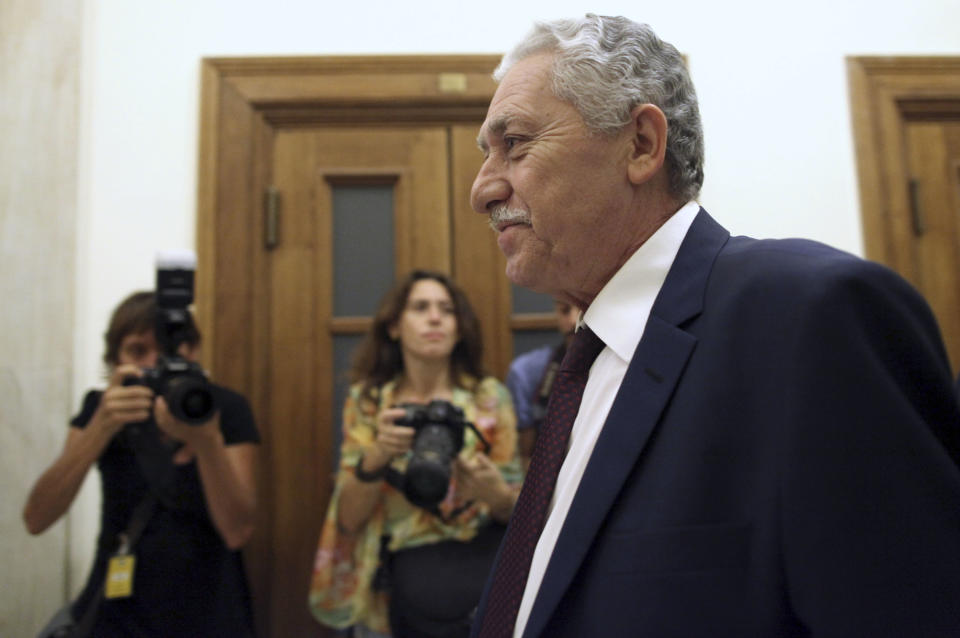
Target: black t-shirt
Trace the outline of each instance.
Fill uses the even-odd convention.
[[[87,584],[73,608],[74,617],[80,619],[98,588],[103,588],[107,562],[118,546],[118,537],[127,527],[134,510],[153,484],[160,499],[132,553],[136,557],[132,598],[102,600],[92,635],[101,638],[125,637],[164,638],[175,636],[238,638],[253,635],[251,605],[240,553],[227,548],[207,514],[196,462],[175,466],[171,459],[173,450],[162,441],[155,424],[127,425],[111,441],[97,462],[101,477],[102,503],[100,532],[94,564]],[[260,442],[250,406],[243,396],[220,386],[210,386],[220,411],[220,421],[225,445]],[[85,428],[98,406],[102,392],[92,390],[86,394],[81,412],[70,422],[73,427]]]

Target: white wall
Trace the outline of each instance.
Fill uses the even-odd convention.
[[[760,236],[806,236],[858,253],[862,251],[844,60],[848,54],[960,54],[960,4],[954,0],[874,1],[811,0],[789,4],[759,0],[662,2],[645,6],[620,0],[591,5],[565,0],[493,0],[483,3],[369,0],[361,4],[313,0],[170,0],[150,3],[125,0],[75,0],[84,10],[79,169],[76,226],[76,273],[72,396],[63,400],[75,408],[84,390],[101,381],[101,335],[111,308],[131,289],[152,287],[153,255],[158,248],[193,247],[194,233],[200,58],[207,56],[380,53],[488,53],[504,51],[528,29],[533,19],[578,15],[588,10],[646,21],[687,55],[700,97],[707,144],[706,181],[701,200],[732,232]],[[76,562],[88,561],[96,515],[89,497],[77,511]],[[36,272],[0,273],[4,284],[18,276],[39,285],[43,281]]]
[[[74,0],[1,0],[0,5],[0,301],[0,507],[0,553],[4,577],[0,595],[0,637],[30,636],[63,600],[70,521],[61,520],[38,539],[29,537],[21,521],[21,510],[31,484],[61,449],[72,404],[75,232],[81,26],[79,4]]]

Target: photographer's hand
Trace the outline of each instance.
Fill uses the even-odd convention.
[[[32,489],[23,510],[23,518],[28,531],[33,534],[39,534],[56,522],[69,508],[90,469],[116,434],[128,423],[144,421],[149,417],[152,404],[153,393],[149,388],[139,385],[123,386],[123,380],[128,377],[141,375],[140,368],[130,365],[120,365],[113,372],[108,387],[101,396],[97,407],[86,428],[71,427],[62,451],[55,461],[39,478]]]
[[[388,408],[377,415],[377,431],[373,443],[365,448],[360,462],[365,473],[374,474],[384,469],[392,459],[410,450],[416,430],[414,428],[396,425],[395,421],[405,415],[405,410],[401,408]],[[354,476],[349,476],[343,486],[339,502],[338,517],[338,524],[345,533],[354,533],[362,529],[373,513],[379,501],[382,488],[382,480],[361,481]]]
[[[176,419],[171,413],[163,397],[155,398],[154,413],[158,428],[169,437],[184,444],[174,456],[174,462],[178,464],[186,464],[195,458],[198,449],[213,446],[223,446],[223,441],[220,425],[219,412],[204,424],[192,425]]]
[[[103,394],[97,409],[92,417],[88,427],[101,432],[110,438],[126,424],[145,421],[150,417],[153,401],[153,391],[144,385],[124,385],[124,380],[130,377],[140,377],[143,373],[136,365],[124,364],[116,367],[111,375],[109,385]]]
[[[397,425],[395,421],[405,415],[405,410],[401,408],[388,408],[380,413],[377,418],[377,433],[374,443],[364,454],[364,470],[370,472],[377,471],[389,463],[392,459],[405,453],[411,449],[416,430],[411,427]]]
[[[472,499],[488,504],[492,518],[504,523],[509,520],[517,497],[517,491],[506,482],[499,469],[487,455],[478,452],[469,458],[457,457],[454,464],[454,471],[457,497],[465,502]]]
[[[184,444],[174,455],[174,462],[181,464],[196,460],[208,510],[215,527],[229,548],[238,549],[246,543],[253,531],[256,506],[255,457],[255,446],[250,444],[225,445],[221,429],[219,411],[207,422],[197,425],[190,425],[173,417],[164,399],[157,396],[154,408],[155,419],[161,431]]]

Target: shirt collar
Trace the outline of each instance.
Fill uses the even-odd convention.
[[[690,201],[677,211],[639,247],[604,286],[578,321],[578,328],[583,323],[587,324],[619,358],[626,362],[630,361],[643,333],[653,304],[679,250],[680,246],[700,208],[698,203]]]

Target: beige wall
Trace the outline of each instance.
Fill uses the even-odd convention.
[[[25,530],[19,513],[31,483],[60,449],[72,404],[75,234],[81,17],[81,0],[3,0],[0,4],[0,242],[0,487],[0,551],[4,573],[0,606],[0,637],[30,637],[64,599],[68,573],[67,521],[61,521],[41,537],[31,538]]]

